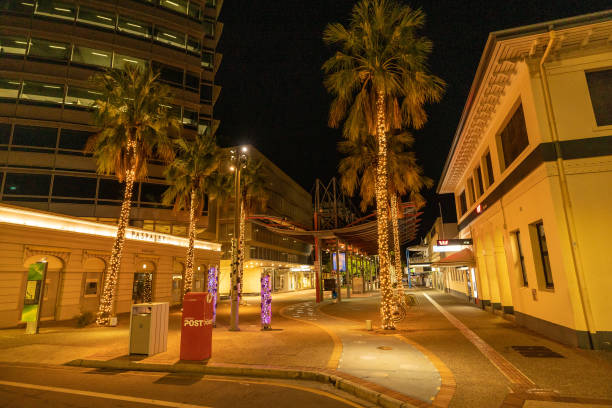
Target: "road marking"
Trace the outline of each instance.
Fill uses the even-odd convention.
[[[422,293],[436,309],[446,317],[448,321],[456,327],[494,366],[514,385],[522,386],[531,388],[535,386],[535,383],[481,338],[458,319],[440,305],[427,294]]]
[[[55,387],[32,384],[4,381],[0,381],[0,385],[46,391],[79,395],[91,397],[125,401],[143,404],[155,405],[164,407],[181,408],[211,408],[206,406],[181,403],[151,399],[134,397],[125,395],[119,395],[87,391],[59,387]]]

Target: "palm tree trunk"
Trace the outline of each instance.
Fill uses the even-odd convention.
[[[393,231],[394,247],[394,264],[397,288],[403,290],[402,274],[399,236],[398,206],[397,194],[393,193],[390,198],[391,202],[391,215]]]
[[[240,217],[239,238],[238,242],[239,248],[239,254],[238,279],[239,283],[238,292],[239,300],[241,296],[243,289],[243,276],[245,252],[245,238],[246,220],[246,216],[245,203],[246,197],[243,196],[240,207]]]
[[[192,187],[190,202],[190,214],[188,238],[189,239],[187,253],[186,262],[185,279],[183,288],[183,292],[186,293],[192,289],[193,274],[194,268],[194,251],[197,215],[196,217],[196,211],[198,204],[196,189]]]
[[[136,141],[133,137],[128,140],[127,153],[129,158],[130,168],[126,171],[124,196],[120,212],[116,237],[113,246],[104,284],[103,292],[96,321],[98,325],[109,325],[111,316],[114,314],[115,298],[115,294],[118,276],[120,271],[122,252],[125,239],[125,235],[129,220],[134,182],[135,182],[137,160],[136,159]]]
[[[392,320],[393,298],[393,291],[391,286],[389,265],[388,224],[388,192],[387,188],[388,182],[387,157],[386,123],[385,110],[385,93],[378,90],[376,99],[377,119],[376,134],[378,150],[377,158],[376,191],[377,223],[379,264],[380,270],[381,312],[382,329],[394,329],[394,324]]]

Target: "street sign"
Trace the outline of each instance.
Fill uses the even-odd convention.
[[[444,246],[465,245],[473,245],[473,241],[470,237],[470,239],[455,239],[437,240],[437,246]]]

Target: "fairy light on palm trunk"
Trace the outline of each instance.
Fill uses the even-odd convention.
[[[246,223],[245,200],[243,195],[240,205],[240,218],[239,239],[238,243],[239,247],[238,255],[239,255],[238,263],[239,261],[238,270],[238,279],[240,283],[238,287],[238,294],[239,300],[242,295],[243,283],[242,285],[243,279],[244,264],[245,252],[245,237]]]
[[[390,193],[391,209],[391,215],[393,232],[394,248],[394,265],[397,287],[398,289],[403,290],[402,274],[399,235],[398,207],[399,203],[397,199],[397,194],[393,193]]]
[[[378,153],[377,159],[376,190],[377,222],[378,244],[380,286],[381,296],[381,317],[383,329],[394,329],[394,324],[392,320],[393,300],[393,293],[390,280],[389,259],[388,230],[388,216],[389,212],[388,197],[387,151],[386,128],[385,105],[385,93],[378,90],[376,103],[377,115],[376,130]]]
[[[109,325],[111,316],[114,314],[114,300],[118,276],[120,269],[122,253],[130,214],[132,197],[136,171],[136,152],[137,144],[135,139],[131,138],[127,144],[127,154],[129,158],[130,168],[126,171],[124,196],[120,212],[116,238],[113,246],[104,284],[103,292],[96,321],[98,325]]]
[[[191,290],[193,281],[194,259],[194,250],[196,226],[197,219],[196,214],[196,209],[198,205],[197,199],[196,188],[193,188],[191,193],[190,206],[189,238],[187,253],[184,287],[184,294]]]

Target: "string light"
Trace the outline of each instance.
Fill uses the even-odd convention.
[[[118,223],[117,232],[105,278],[103,292],[96,321],[97,325],[108,325],[114,312],[114,300],[125,238],[126,230],[128,224],[131,207],[133,189],[133,185],[135,180],[135,161],[130,168],[126,170],[125,181],[125,190]],[[129,161],[135,160],[137,144],[135,140],[129,139],[127,145],[127,156],[133,158]]]
[[[241,200],[240,207],[240,220],[239,243],[238,241],[239,249],[238,253],[239,257],[238,262],[239,262],[238,269],[238,280],[241,284],[243,278],[244,260],[244,252],[245,235],[246,215],[245,211],[244,200]],[[240,283],[238,293],[238,300],[242,299],[241,298],[242,292],[242,286]]]
[[[396,286],[399,291],[403,291],[404,288],[402,279],[401,260],[400,251],[399,234],[398,205],[397,194],[393,193],[390,193],[391,207],[391,214],[393,231],[394,247],[394,263],[396,282],[397,286]]]
[[[378,246],[380,278],[381,306],[381,313],[382,327],[386,330],[395,328],[392,318],[393,306],[393,293],[390,280],[389,259],[388,230],[388,222],[389,206],[388,202],[387,157],[386,123],[385,110],[385,93],[378,90],[376,103],[377,113],[377,123],[376,130],[378,146],[378,158],[375,191],[376,189]]]
[[[213,315],[212,319],[213,321],[213,327],[216,326],[216,313],[217,301],[218,279],[217,268],[214,266],[209,268],[208,272],[207,283],[207,291],[211,294],[213,299],[212,303]]]
[[[195,189],[192,189],[191,194],[190,211],[189,236],[189,240],[187,252],[185,276],[184,287],[183,286],[184,294],[191,290],[192,286],[193,279],[194,257],[195,231],[196,224],[197,220],[196,214],[197,200],[197,195]]]
[[[269,273],[265,272],[261,278],[261,316],[262,330],[267,330],[271,328],[271,304],[272,300],[271,291],[271,281]]]
[[[152,302],[152,275],[151,273],[147,273],[145,277],[143,296],[143,301],[144,303],[148,303]]]

